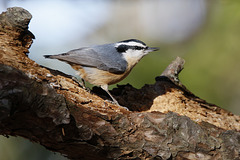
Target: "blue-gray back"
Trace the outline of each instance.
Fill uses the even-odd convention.
[[[123,58],[121,53],[117,52],[117,51],[114,46],[114,44],[107,44],[103,45],[97,45],[89,47],[80,48],[78,49],[72,50],[66,53],[51,56],[51,58],[58,59],[62,61],[64,61],[70,64],[77,64],[83,66],[94,67],[99,69],[102,70],[108,71],[112,73],[120,74],[125,72],[127,68],[127,63]]]

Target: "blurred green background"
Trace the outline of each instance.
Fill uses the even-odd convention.
[[[180,79],[185,86],[196,95],[210,103],[215,104],[238,115],[240,114],[240,81],[240,62],[240,0],[215,0],[211,1],[199,0],[192,1],[186,0],[152,0],[146,1],[142,0],[130,1],[119,0],[111,1],[74,1],[51,1],[51,5],[44,1],[0,1],[1,10],[5,11],[7,7],[16,6],[21,6],[28,10],[34,15],[29,28],[36,37],[30,51],[30,57],[38,63],[52,68],[60,70],[66,73],[74,75],[75,73],[69,66],[56,60],[47,60],[43,59],[42,55],[47,54],[56,54],[68,51],[72,49],[95,44],[100,44],[109,43],[131,38],[136,38],[146,42],[149,46],[161,48],[158,52],[154,52],[144,57],[132,71],[129,76],[118,84],[124,84],[129,83],[135,87],[140,88],[145,84],[151,84],[155,82],[154,78],[159,75],[172,60],[179,56],[185,59],[186,63],[184,69],[180,75]],[[56,160],[67,159],[59,155],[46,150],[41,146],[30,142],[22,138],[16,137],[7,138],[0,136],[0,160]],[[60,10],[60,12],[56,12],[50,9],[54,7]],[[113,84],[110,88],[116,87]],[[62,7],[59,2],[64,4]]]

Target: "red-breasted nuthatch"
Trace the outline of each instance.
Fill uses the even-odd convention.
[[[142,58],[150,52],[158,50],[158,48],[152,48],[148,47],[145,43],[139,40],[134,39],[130,39],[115,43],[99,45],[89,47],[85,47],[73,50],[66,53],[55,55],[44,55],[45,58],[57,59],[66,62],[71,65],[72,68],[75,69],[82,79],[85,80],[94,85],[100,86],[104,90],[106,91],[115,103],[119,105],[118,103],[108,90],[108,85],[117,83],[125,78],[129,74],[132,69],[140,60]]]

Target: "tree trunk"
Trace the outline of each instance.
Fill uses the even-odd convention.
[[[106,101],[107,95],[96,87],[90,92],[85,90],[77,83],[63,73],[40,66],[28,58],[27,54],[34,35],[27,29],[32,15],[22,8],[16,7],[9,9],[0,15],[0,135],[21,136],[44,146],[51,151],[58,152],[71,159],[176,159],[239,159],[240,153],[240,117],[207,102],[199,98],[189,91],[178,79],[178,75],[183,68],[184,60],[177,57],[156,80],[154,85],[146,85],[140,89],[136,89],[129,85],[122,85],[110,91],[122,106],[126,106],[129,110]]]

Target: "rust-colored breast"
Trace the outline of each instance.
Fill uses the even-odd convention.
[[[130,70],[128,70],[122,74],[117,74],[111,73],[107,71],[96,69],[98,68],[88,67],[83,67],[79,65],[72,65],[72,68],[77,71],[77,72],[81,77],[82,78],[90,83],[94,85],[103,85],[107,84],[109,85],[117,83],[122,80],[129,74]]]

